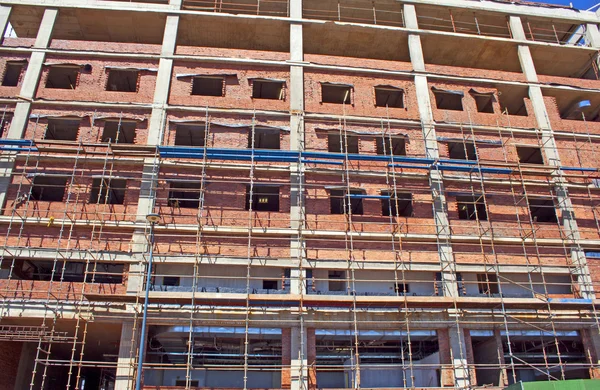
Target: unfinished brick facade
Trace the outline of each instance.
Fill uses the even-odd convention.
[[[0,246],[0,366],[5,370],[0,389],[201,389],[502,388],[516,382],[599,378],[600,346],[597,291],[600,287],[600,170],[599,15],[590,11],[528,3],[417,0],[404,4],[392,0],[329,2],[310,0],[219,2],[168,0],[122,2],[106,0],[58,1],[0,1],[3,36],[0,60]]]

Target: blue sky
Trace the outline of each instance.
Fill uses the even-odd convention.
[[[564,5],[569,6],[570,3],[572,3],[574,8],[584,10],[589,8],[600,2],[600,0],[537,0],[537,2],[548,3],[553,4]]]

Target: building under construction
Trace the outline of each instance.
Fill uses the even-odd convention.
[[[600,303],[594,293],[600,289],[600,70],[600,15],[571,8],[501,0],[131,0],[0,0],[0,25],[3,29],[0,64],[0,390],[264,389],[503,388],[517,382],[600,379]]]

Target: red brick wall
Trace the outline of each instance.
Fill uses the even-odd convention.
[[[1,341],[0,344],[0,367],[2,370],[2,380],[0,380],[0,390],[14,390],[21,352],[23,344],[22,342]]]
[[[290,366],[291,362],[291,328],[282,328],[282,361],[281,384],[281,389],[290,389],[291,385],[291,370]]]

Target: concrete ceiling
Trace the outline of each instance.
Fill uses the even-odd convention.
[[[537,73],[544,75],[549,75],[571,77],[580,77],[583,73],[591,64],[591,59],[597,54],[597,50],[591,49],[586,50],[580,47],[566,46],[530,46],[530,50],[533,58]]]
[[[408,38],[406,32],[346,25],[337,25],[331,23],[313,24],[304,26],[304,47],[305,53],[314,54],[324,54],[337,56],[405,61],[410,62],[408,47]]]
[[[289,24],[285,22],[274,20],[231,18],[226,16],[221,17],[201,16],[188,16],[181,17],[178,39],[178,45],[185,45],[256,50],[289,52]]]
[[[138,43],[161,44],[163,36],[166,16],[158,13],[119,11],[69,9],[61,9],[53,34],[53,39],[100,41],[111,41],[131,43]],[[11,23],[18,37],[35,38],[41,19],[43,9],[39,7],[16,7],[11,14]]]
[[[426,63],[442,65],[455,66],[484,69],[500,70],[514,72],[521,72],[516,45],[509,42],[487,40],[476,38],[451,36],[451,37],[432,35],[423,35],[422,42],[424,58]]]

